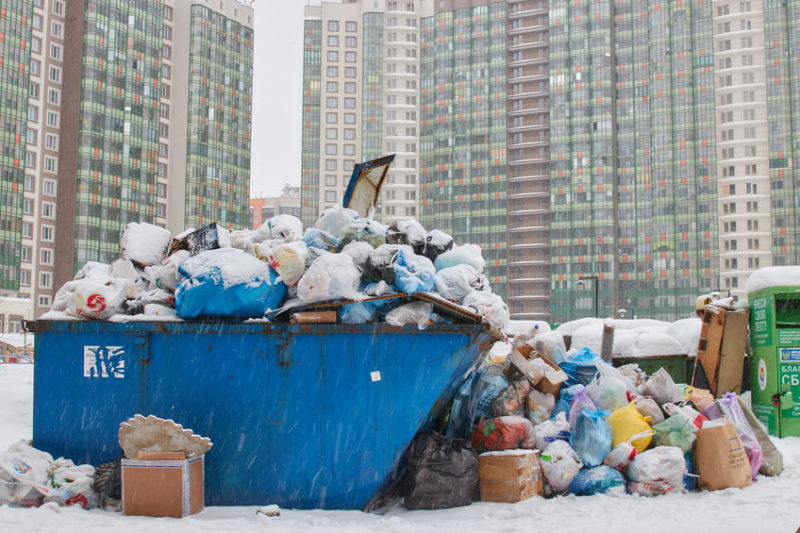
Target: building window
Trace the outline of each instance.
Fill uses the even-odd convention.
[[[328,31],[335,32],[339,31],[339,22],[335,20],[329,20],[327,24],[327,27]]]
[[[171,40],[172,38],[172,29],[169,25],[164,25],[162,29],[163,38],[167,40]]]
[[[54,0],[53,4],[52,5],[52,12],[58,15],[64,16],[64,4],[63,0]]]
[[[162,82],[161,89],[161,97],[166,99],[170,98],[170,85],[163,83]]]
[[[32,237],[32,224],[27,222],[23,222],[22,227],[22,237],[25,238],[31,239]]]
[[[165,218],[166,216],[166,204],[161,203],[157,203],[157,209],[156,207],[157,216],[161,218]]]
[[[34,191],[35,183],[35,179],[33,176],[27,175],[24,178],[24,190],[27,191]]]
[[[345,144],[343,147],[343,154],[346,155],[355,155],[355,145],[353,144]]]
[[[354,113],[344,113],[344,123],[347,124],[355,124],[356,122],[356,114]]]
[[[347,36],[345,39],[345,46],[350,47],[356,47],[357,45],[357,38],[353,36]]]
[[[345,53],[345,60],[346,62],[355,63],[357,60],[357,56],[356,52],[353,52],[349,51]]]
[[[353,94],[356,93],[356,83],[354,82],[345,82],[344,87],[345,93]]]
[[[50,307],[51,303],[51,297],[48,295],[40,295],[38,298],[38,305],[41,307]]]
[[[338,130],[335,128],[326,128],[325,133],[325,138],[329,140],[333,140],[337,139],[338,134]]]
[[[49,248],[41,248],[40,251],[40,264],[45,265],[53,265],[53,249]]]
[[[31,284],[31,272],[28,270],[20,270],[20,285],[22,286],[29,287]]]
[[[34,99],[38,99],[39,97],[39,84],[34,83],[30,83],[29,88],[29,98]]]
[[[43,194],[50,196],[56,196],[56,181],[49,179],[43,179]]]
[[[338,120],[338,118],[337,113],[333,112],[329,112],[327,113],[326,114],[326,123],[329,124],[336,124]]]
[[[357,30],[357,22],[353,21],[346,21],[346,25],[345,28],[347,32],[356,32]]]
[[[59,45],[55,44],[51,44],[50,49],[50,57],[56,60],[61,61],[62,59],[62,47]]]
[[[49,74],[48,76],[49,80],[55,83],[61,83],[61,68],[55,66],[51,66],[49,70]]]
[[[31,45],[30,47],[32,52],[37,53],[41,53],[41,46],[42,42],[40,38],[34,36],[31,40]]]
[[[35,169],[36,167],[36,154],[32,152],[28,151],[26,153],[26,167],[30,169]]]
[[[170,79],[171,75],[171,69],[169,65],[163,64],[162,67],[162,77],[165,79]]]
[[[326,70],[327,76],[330,77],[338,77],[338,67],[334,66],[328,66]]]
[[[31,256],[32,248],[27,246],[23,246],[21,249],[21,261],[26,262],[31,262]]]
[[[23,201],[23,214],[28,215],[33,215],[33,209],[34,205],[33,200],[28,198],[24,198]]]
[[[29,128],[27,130],[26,136],[26,140],[27,144],[32,145],[36,145],[37,143],[37,139],[38,135],[36,130]]]
[[[49,156],[44,156],[44,170],[49,173],[57,173],[57,159],[53,157]]]
[[[338,92],[338,82],[332,81],[328,81],[326,85],[326,90],[329,92],[333,93]]]
[[[173,20],[173,8],[169,6],[164,6],[164,18],[169,21]]]
[[[161,104],[160,107],[160,116],[163,118],[169,118],[169,105],[167,104]]]
[[[169,157],[168,156],[168,146],[164,143],[159,143],[159,156],[165,158]]]
[[[348,171],[352,171],[355,165],[355,161],[353,160],[344,160],[343,165],[343,170]]]
[[[356,67],[345,67],[345,77],[350,78],[356,78],[357,76],[357,71]]]
[[[41,65],[39,61],[37,60],[31,60],[30,65],[30,74],[34,76],[39,76],[40,74],[41,69]]]
[[[51,35],[58,37],[63,37],[63,24],[59,22],[55,21],[53,21],[51,25]]]
[[[161,137],[168,137],[169,135],[169,125],[165,123],[160,123],[159,129],[159,133]]]
[[[55,233],[54,226],[50,225],[41,225],[41,240],[47,242],[54,242],[54,235]]]
[[[54,151],[58,150],[59,139],[58,135],[50,133],[46,133],[45,138],[45,147],[50,150]]]
[[[326,105],[328,108],[332,108],[334,109],[338,107],[338,98],[336,97],[330,97],[330,96],[326,98]]]
[[[54,219],[55,217],[56,206],[55,203],[49,202],[42,202],[42,218]]]
[[[339,45],[339,40],[338,36],[334,36],[332,35],[327,37],[327,45],[331,47],[335,47]]]
[[[42,26],[43,20],[41,16],[39,15],[34,14],[32,21],[32,25],[33,29],[40,30],[42,30]]]
[[[48,91],[48,103],[56,105],[60,105],[60,101],[61,91],[57,89],[51,88]]]
[[[325,162],[325,170],[336,170],[337,168],[337,160],[333,159],[326,159]]]
[[[335,175],[326,175],[325,178],[325,185],[328,186],[336,186],[337,182],[337,179]]]
[[[42,272],[39,276],[39,287],[46,289],[52,288],[52,273],[48,272]]]
[[[171,46],[167,45],[163,45],[162,50],[162,58],[165,59],[171,59]]]
[[[337,145],[334,143],[329,143],[325,145],[325,151],[326,155],[336,155],[337,153]]]
[[[328,51],[327,54],[327,60],[330,62],[338,62],[339,58],[338,53],[337,51]]]
[[[356,107],[356,99],[354,98],[346,97],[344,100],[344,107],[348,109],[355,109]]]
[[[55,111],[48,110],[46,119],[47,125],[54,128],[58,128],[60,123],[60,113]]]
[[[325,201],[328,202],[336,202],[336,191],[325,191]]]
[[[343,134],[343,138],[346,140],[355,140],[356,136],[355,133],[355,129],[351,128],[345,128]]]
[[[31,105],[28,106],[27,115],[27,119],[34,122],[38,121],[38,117],[39,115],[38,110],[39,112],[38,107]]]

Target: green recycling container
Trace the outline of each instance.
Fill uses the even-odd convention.
[[[750,329],[752,352],[750,360],[750,370],[753,412],[767,427],[770,434],[780,437],[789,436],[800,436],[800,277],[791,273],[800,271],[800,267],[768,267],[755,272],[748,281],[746,288],[750,310]],[[798,282],[788,286],[787,281]]]

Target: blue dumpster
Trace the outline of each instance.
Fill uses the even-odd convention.
[[[432,325],[423,331],[380,324],[274,324],[266,323],[37,321],[35,353],[33,438],[35,446],[52,454],[95,465],[119,458],[118,425],[137,413],[168,418],[212,440],[214,446],[206,456],[205,500],[207,505],[248,505],[277,504],[285,508],[366,509],[396,477],[401,456],[418,430],[428,428],[445,407],[466,374],[476,365],[495,332],[481,322]]]

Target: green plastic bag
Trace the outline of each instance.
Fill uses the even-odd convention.
[[[674,446],[680,448],[684,454],[691,450],[696,437],[693,426],[686,417],[679,415],[675,415],[666,419],[662,422],[653,426],[655,433],[654,441],[657,446]]]

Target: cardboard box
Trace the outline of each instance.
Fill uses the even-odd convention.
[[[513,503],[543,494],[543,479],[538,450],[520,450],[489,452],[479,455],[479,482],[481,501],[502,502]]]
[[[199,512],[204,508],[204,455],[186,458],[184,452],[144,452],[136,459],[122,459],[122,515],[138,515],[156,517],[174,517],[179,518]]]
[[[559,399],[561,384],[569,378],[559,367],[545,356],[541,354],[529,345],[524,344],[517,347],[512,350],[512,354],[517,353],[527,360],[538,358],[542,360],[554,371],[545,375],[541,375],[537,370],[536,373],[540,377],[536,377],[529,375],[525,376],[533,383],[536,389],[544,393],[553,394],[556,399]]]
[[[291,323],[301,324],[310,323],[337,323],[337,312],[333,311],[305,312],[299,312],[292,314]]]
[[[699,473],[699,487],[703,490],[720,490],[731,487],[741,488],[751,484],[751,467],[744,447],[733,424],[724,417],[722,419],[704,423],[703,428],[697,432],[694,456],[694,461]]]

